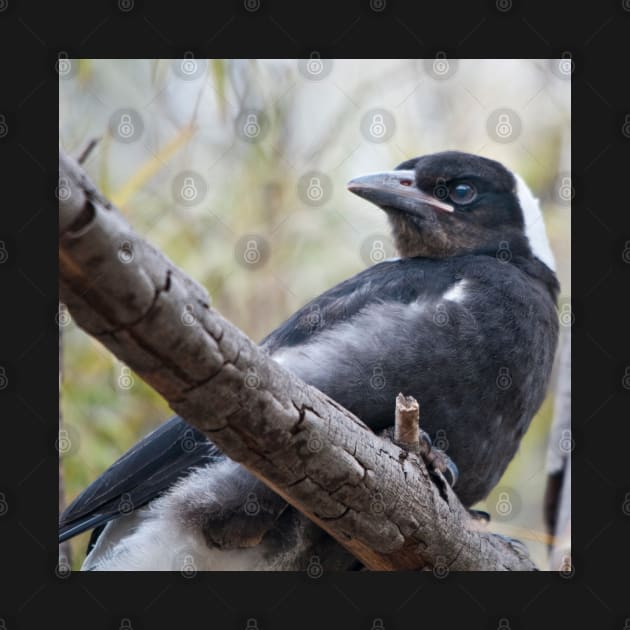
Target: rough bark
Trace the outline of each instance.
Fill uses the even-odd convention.
[[[438,567],[443,570],[534,570],[533,562],[506,539],[477,529],[449,486],[430,475],[420,457],[373,433],[367,426],[340,405],[279,366],[252,341],[211,307],[206,291],[133,231],[117,210],[100,195],[75,161],[60,155],[60,177],[67,189],[60,196],[60,294],[76,323],[101,342],[166,398],[173,410],[204,433],[230,457],[242,464],[280,495],[333,536],[369,568],[377,570],[413,569]]]

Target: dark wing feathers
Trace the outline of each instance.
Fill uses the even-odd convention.
[[[342,282],[311,301],[297,311],[260,343],[270,354],[280,347],[291,347],[312,340],[316,334],[338,323],[351,318],[367,306],[374,303],[392,301],[399,303],[410,303],[422,296],[438,295],[459,279],[457,273],[452,274],[448,261],[434,261],[424,258],[406,258],[385,261],[366,269],[353,277]]]
[[[67,508],[61,516],[59,524],[59,542],[113,519],[128,507],[138,508],[161,494],[180,478],[189,473],[191,469],[205,464],[210,460],[221,455],[219,449],[202,434],[177,415],[143,438],[82,492]]]

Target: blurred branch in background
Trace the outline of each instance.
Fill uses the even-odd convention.
[[[217,309],[257,341],[314,296],[377,261],[394,253],[384,215],[346,192],[345,183],[357,174],[388,169],[413,156],[454,148],[495,158],[521,173],[544,203],[545,219],[562,287],[560,307],[570,307],[570,82],[553,60],[453,60],[435,65],[434,60],[322,60],[182,60],[176,61],[71,60],[71,71],[60,80],[60,142],[65,151],[77,155],[91,137],[103,138],[84,164],[105,195],[123,194],[137,230],[207,288]],[[63,386],[64,422],[74,445],[63,459],[67,496],[72,498],[143,435],[164,419],[169,410],[159,397],[70,321],[64,331],[66,377]],[[547,555],[541,505],[545,480],[544,463],[553,403],[551,396],[534,420],[517,455],[494,493],[478,508],[487,510],[500,528],[530,532],[535,563],[544,567]],[[498,116],[508,108],[511,133],[504,137],[497,135]],[[74,544],[79,558],[85,549],[85,536]],[[163,149],[179,139],[178,149],[164,156]],[[511,509],[496,509],[506,492]],[[385,129],[371,125],[379,115]]]
[[[548,477],[545,495],[545,518],[548,532],[552,537],[550,547],[550,565],[553,570],[564,571],[571,569],[571,455],[573,448],[573,440],[571,432],[571,336],[569,331],[562,337],[559,353],[558,376],[553,421],[550,434],[546,468]]]
[[[193,136],[195,129],[194,124],[189,124],[181,129],[171,141],[169,142],[154,155],[137,169],[122,187],[112,195],[112,201],[119,206],[125,206],[131,197],[146,184],[149,179],[155,176],[168,160]]]

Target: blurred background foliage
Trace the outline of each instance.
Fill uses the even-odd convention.
[[[570,82],[558,69],[558,60],[449,60],[448,73],[435,72],[432,60],[323,60],[319,74],[311,76],[297,60],[195,60],[185,68],[180,60],[74,60],[60,83],[60,142],[63,149],[76,157],[94,137],[100,139],[84,166],[101,190],[116,202],[136,230],[206,287],[217,310],[258,341],[308,300],[372,263],[374,243],[382,243],[388,256],[392,252],[384,213],[346,191],[345,182],[362,173],[389,169],[411,157],[450,148],[476,153],[498,160],[520,173],[543,203],[545,219],[561,282],[561,306],[570,296],[570,204],[566,188],[570,174]],[[101,346],[71,323],[64,327],[62,410],[70,446],[62,457],[68,503],[144,434],[169,417],[170,411],[162,399]],[[479,506],[493,515],[492,529],[524,540],[541,568],[547,567],[542,511],[547,436],[553,408],[553,388],[523,441],[521,448],[496,490]],[[365,134],[364,116],[375,108],[384,110],[388,131],[385,142]],[[497,109],[506,107],[516,113],[513,138],[497,138],[492,129]],[[87,534],[73,540],[73,568],[78,568],[83,558]],[[317,203],[305,195],[305,186],[315,175],[323,189]],[[261,256],[256,265],[246,264],[244,249],[253,238]],[[181,195],[187,177],[192,177],[197,196],[192,203]],[[242,133],[253,111],[260,131],[253,139]],[[133,124],[132,137],[120,136],[120,122]]]

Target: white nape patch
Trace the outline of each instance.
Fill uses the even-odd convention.
[[[533,254],[549,267],[551,270],[556,271],[555,259],[550,247],[543,218],[538,199],[534,197],[530,189],[524,180],[518,174],[514,173],[515,178],[517,182],[517,194],[519,202],[524,218],[526,235],[529,241]]]
[[[465,295],[464,289],[468,282],[464,279],[456,283],[447,290],[443,295],[443,299],[459,303],[463,302]]]

